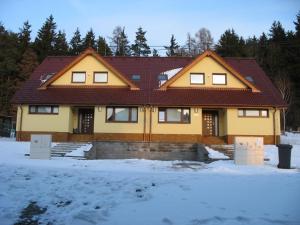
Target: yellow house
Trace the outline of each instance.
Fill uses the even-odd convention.
[[[212,51],[207,51],[195,58],[187,57],[101,57],[93,49],[88,49],[76,57],[47,57],[38,67],[20,90],[14,96],[13,103],[18,105],[17,122],[17,140],[29,140],[31,134],[39,133],[52,134],[54,141],[91,141],[104,140],[170,142],[210,143],[232,143],[235,136],[262,136],[267,144],[276,143],[280,134],[280,109],[286,106],[276,89],[254,59],[232,58],[222,58]]]

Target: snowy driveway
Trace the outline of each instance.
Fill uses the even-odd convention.
[[[234,166],[232,161],[219,161],[208,165],[204,164],[193,168],[182,168],[177,166],[176,162],[168,162],[144,160],[103,160],[85,161],[61,158],[48,161],[38,160],[30,160],[22,155],[27,151],[28,143],[4,142],[3,140],[0,144],[1,153],[0,166],[0,218],[1,224],[13,224],[18,221],[22,210],[31,202],[35,202],[42,208],[46,208],[45,212],[34,218],[43,224],[86,224],[154,225],[158,224],[167,225],[173,224],[182,225],[223,224],[233,225],[238,224],[300,224],[299,208],[300,204],[300,169],[282,170],[276,168],[273,161],[277,153],[271,145],[267,149],[267,153],[272,159],[269,165],[258,167]],[[299,169],[300,165],[297,159],[294,163]],[[293,157],[299,159],[298,153]]]

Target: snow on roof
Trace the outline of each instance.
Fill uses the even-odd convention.
[[[167,75],[169,81],[169,79],[170,79],[175,75],[181,70],[182,70],[183,67],[178,67],[180,68],[177,68],[170,70],[162,72],[161,74],[163,74]],[[162,80],[164,81],[160,81],[160,86],[164,84],[166,81],[167,80]]]

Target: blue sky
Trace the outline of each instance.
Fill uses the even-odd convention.
[[[70,39],[77,26],[83,35],[92,27],[97,35],[101,35],[107,38],[111,35],[113,28],[118,25],[124,26],[131,42],[133,41],[137,27],[142,26],[147,32],[147,38],[150,45],[168,45],[171,34],[174,34],[178,42],[181,44],[185,43],[187,31],[193,34],[202,27],[208,28],[211,32],[216,42],[224,31],[229,28],[234,28],[238,34],[246,37],[254,35],[260,35],[263,31],[268,33],[271,25],[274,20],[279,20],[287,30],[294,30],[294,21],[297,13],[300,9],[300,0],[249,0],[245,1],[229,0],[148,0],[150,1],[142,0],[108,0],[106,1],[97,0],[0,0],[0,20],[6,28],[16,32],[26,19],[32,26],[32,36],[35,37],[37,31],[42,25],[46,18],[52,13],[59,29],[64,30],[67,34],[67,38]]]

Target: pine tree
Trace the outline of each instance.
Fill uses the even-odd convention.
[[[24,81],[27,80],[33,71],[38,65],[38,60],[37,56],[35,52],[32,48],[27,48],[23,55],[22,54],[22,58],[18,66],[20,81]]]
[[[25,21],[22,28],[18,29],[20,30],[18,34],[19,44],[20,50],[23,54],[26,50],[30,45],[31,36],[30,38],[31,32],[31,26],[28,21]]]
[[[67,55],[68,53],[68,51],[69,47],[66,39],[66,35],[64,31],[59,30],[59,31],[56,37],[55,38],[54,51],[54,55]]]
[[[41,62],[45,57],[49,55],[53,55],[54,51],[54,47],[56,34],[56,24],[52,15],[51,15],[47,18],[45,22],[38,32],[36,39],[35,38],[34,48],[38,56],[39,62]]]
[[[100,55],[105,56],[111,56],[112,54],[112,52],[106,41],[104,37],[99,36],[98,40],[97,41],[97,51]]]
[[[133,50],[133,55],[136,56],[148,56],[151,52],[150,48],[147,44],[147,40],[145,36],[146,32],[147,31],[142,31],[144,30],[140,27],[139,26],[137,33],[136,31],[136,35],[135,44],[134,43],[131,47],[132,52]]]
[[[246,41],[245,48],[245,52],[246,56],[251,57],[257,57],[258,51],[258,40],[254,35],[252,38],[248,38]]]
[[[300,11],[299,11],[296,17],[297,17],[296,20],[297,21],[294,21],[295,28],[296,34],[295,32],[296,38],[298,38],[299,41],[300,39]]]
[[[218,43],[216,46],[216,52],[222,56],[227,56],[234,57],[241,56],[241,41],[239,37],[235,32],[233,29],[228,29],[222,34]]]
[[[10,101],[12,97],[16,90],[16,83],[18,79],[18,72],[17,61],[21,58],[20,54],[21,54],[19,46],[19,41],[18,34],[11,32],[7,31],[4,26],[0,22],[0,81],[0,113],[5,115],[6,113],[8,116],[11,112],[11,106]]]
[[[114,54],[117,56],[130,56],[131,54],[129,43],[127,36],[125,32],[125,27],[121,28],[122,27],[118,26],[113,30],[113,36],[109,39],[111,39],[111,43],[114,47]]]
[[[81,36],[79,29],[80,28],[77,28],[70,42],[70,51],[69,51],[71,55],[79,55],[82,51],[83,50]]]
[[[173,34],[172,35],[170,40],[170,44],[169,46],[165,46],[163,47],[167,50],[166,55],[169,56],[176,56],[178,55],[178,51],[179,47],[178,43],[177,43],[175,38]]]
[[[157,57],[159,56],[157,49],[154,48],[152,52],[152,56]]]
[[[95,35],[92,28],[87,32],[87,33],[85,37],[83,39],[83,49],[86,49],[90,47],[96,50],[97,48],[96,44]]]

